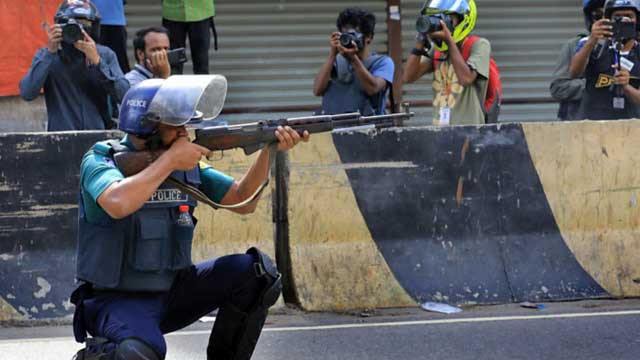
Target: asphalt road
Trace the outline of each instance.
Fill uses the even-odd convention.
[[[543,310],[527,309],[514,305],[465,308],[463,313],[448,315],[426,312],[419,309],[392,309],[363,314],[349,314],[305,313],[293,310],[284,310],[270,317],[260,340],[253,359],[259,360],[280,359],[475,359],[521,359],[525,360],[556,359],[607,359],[640,359],[640,300],[562,302],[546,304]],[[0,360],[70,359],[80,345],[74,343],[69,326],[49,326],[29,328],[0,328]],[[204,351],[211,323],[199,322],[184,330],[168,335],[168,360],[205,359]]]

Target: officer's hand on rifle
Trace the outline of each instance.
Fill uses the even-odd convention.
[[[278,146],[278,151],[286,151],[291,149],[295,146],[301,141],[308,142],[310,136],[308,131],[304,130],[302,138],[297,131],[288,126],[283,127],[277,127],[275,134],[279,141]]]
[[[197,166],[202,157],[207,155],[210,151],[210,150],[202,146],[190,142],[187,136],[183,136],[181,135],[172,143],[167,153],[172,162],[172,167],[174,170],[187,171],[192,169]]]

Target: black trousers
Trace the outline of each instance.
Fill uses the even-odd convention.
[[[164,27],[168,29],[171,49],[186,47],[186,38],[189,37],[189,43],[193,65],[193,70],[194,74],[209,74],[209,53],[212,24],[213,18],[208,18],[200,21],[192,22],[179,22],[168,20],[163,18],[162,23]],[[172,67],[172,74],[183,74],[183,63]]]
[[[117,57],[121,69],[124,75],[129,72],[130,68],[127,56],[127,34],[125,26],[105,25],[100,25],[100,44],[108,47],[114,51]]]
[[[178,330],[196,321],[201,317],[222,306],[230,304],[244,312],[255,305],[263,286],[261,279],[257,277],[253,257],[247,254],[235,254],[204,262],[179,271],[170,291],[162,293],[97,292],[91,297],[83,301],[76,311],[81,313],[74,317],[74,330],[83,333],[86,329],[92,336],[107,338],[114,346],[127,339],[136,338],[153,348],[163,360],[167,350],[164,334]]]

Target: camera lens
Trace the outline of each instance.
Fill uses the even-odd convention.
[[[75,23],[68,23],[63,26],[62,31],[63,41],[72,44],[79,40],[83,39],[83,36],[80,25]]]
[[[418,33],[428,33],[431,26],[430,25],[429,18],[426,16],[419,16],[416,23],[416,29]]]
[[[425,34],[435,32],[441,30],[440,20],[438,17],[430,16],[419,16],[416,22],[416,28],[417,32]]]
[[[355,40],[354,36],[352,34],[348,33],[343,33],[340,35],[339,42],[340,40],[340,45],[346,48],[350,48],[354,47],[353,41]]]

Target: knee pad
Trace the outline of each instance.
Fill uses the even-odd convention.
[[[133,338],[123,340],[117,347],[114,356],[113,360],[159,360],[161,359],[157,354],[150,346],[140,340]]]
[[[254,259],[254,269],[255,273],[258,278],[264,279],[264,286],[259,296],[257,306],[267,309],[275,304],[282,290],[282,276],[272,259],[267,255],[255,247],[251,247],[246,253],[252,255]]]

